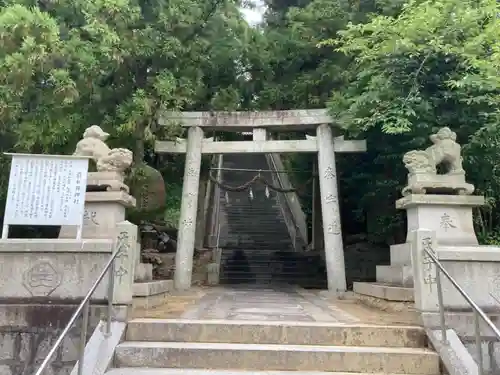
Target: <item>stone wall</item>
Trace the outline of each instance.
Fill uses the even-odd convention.
[[[11,304],[5,303],[0,305],[0,375],[32,375],[43,360],[78,306],[71,304]],[[43,375],[66,375],[70,373],[78,358],[81,327],[81,317],[80,317],[56,353],[51,362],[50,369]],[[87,341],[101,318],[106,315],[107,306],[91,306],[87,336]]]

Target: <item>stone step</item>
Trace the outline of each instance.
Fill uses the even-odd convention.
[[[115,364],[119,367],[183,368],[206,369],[284,370],[293,371],[329,371],[333,370],[341,372],[387,373],[430,375],[439,374],[439,357],[436,353],[426,349],[408,348],[392,348],[341,346],[280,345],[205,343],[161,342],[143,342],[129,341],[118,345],[115,352]]]
[[[400,285],[406,287],[413,287],[413,273],[412,266],[404,265],[376,265],[376,278],[377,282],[382,283],[393,284]]]
[[[351,372],[347,373],[333,372],[303,371],[255,371],[233,370],[215,370],[193,369],[169,369],[149,368],[145,369],[137,368],[118,368],[116,369],[112,369],[106,372],[106,375],[364,375],[367,373],[359,373]],[[374,375],[400,375],[398,374],[383,374],[371,374]]]
[[[383,299],[390,301],[407,302],[414,302],[414,292],[412,287],[406,287],[389,284],[381,283],[359,282],[353,282],[353,291],[356,293],[372,297]]]
[[[157,280],[153,281],[147,282],[134,283],[133,288],[133,308],[148,309],[153,308],[160,305],[164,303],[167,293],[173,289],[173,280]]]
[[[266,344],[319,345],[385,347],[424,347],[427,341],[425,332],[422,328],[413,326],[401,326],[355,325],[337,324],[317,322],[286,322],[194,320],[174,319],[134,319],[128,323],[126,339],[130,341],[154,341],[222,343]]]
[[[173,289],[173,280],[154,280],[156,281],[141,282],[137,283],[137,282],[133,284],[133,297],[146,297],[154,295],[163,294]]]

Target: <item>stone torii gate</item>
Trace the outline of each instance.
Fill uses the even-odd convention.
[[[176,121],[188,128],[187,140],[180,138],[177,142],[157,141],[154,150],[159,153],[185,153],[186,156],[176,258],[176,268],[174,277],[175,287],[180,290],[185,290],[191,287],[200,176],[201,158],[203,154],[248,153],[290,153],[305,152],[318,154],[318,170],[320,181],[320,191],[328,288],[332,292],[341,293],[346,290],[345,268],[338,193],[335,152],[366,152],[366,141],[346,140],[342,137],[334,138],[329,124],[332,120],[325,109],[312,110],[267,111],[259,112],[186,112],[166,114],[159,119],[160,125],[164,125],[169,121]],[[221,142],[204,137],[205,131],[214,131],[253,132],[253,141]],[[268,140],[269,131],[296,131],[316,128],[316,137],[308,136],[302,140]]]

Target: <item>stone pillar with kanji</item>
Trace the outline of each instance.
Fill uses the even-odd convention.
[[[334,140],[331,127],[328,124],[318,125],[316,139],[318,146],[318,168],[322,214],[326,266],[327,270],[328,290],[337,294],[343,294],[346,290],[346,280],[344,254],[338,192],[336,165],[334,144]]]

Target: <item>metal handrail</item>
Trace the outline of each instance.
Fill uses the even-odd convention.
[[[42,375],[49,363],[71,328],[83,311],[83,319],[80,340],[78,366],[78,375],[83,375],[84,354],[85,350],[90,306],[90,299],[93,294],[108,271],[109,269],[108,300],[105,335],[108,336],[111,334],[111,326],[114,288],[115,260],[119,252],[118,248],[110,257],[104,268],[75,311],[67,324],[50,350],[34,375]]]
[[[479,323],[481,318],[494,333],[498,340],[500,340],[500,331],[489,318],[486,314],[472,299],[462,288],[443,266],[437,257],[433,249],[429,245],[423,248],[423,249],[429,258],[433,261],[436,266],[436,282],[438,298],[440,317],[441,340],[443,345],[447,345],[448,343],[446,329],[443,295],[440,274],[443,273],[450,282],[468,303],[472,308],[474,312],[475,334],[478,358],[478,363],[479,375],[484,375],[483,356],[480,328]]]

